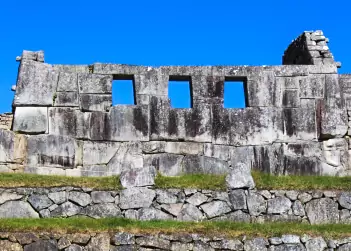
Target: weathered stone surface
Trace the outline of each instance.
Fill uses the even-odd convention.
[[[86,206],[91,203],[92,200],[89,194],[81,192],[74,191],[70,191],[72,192],[69,192],[68,199],[69,200],[75,203],[76,203],[81,206]]]
[[[86,251],[109,251],[110,245],[110,239],[108,234],[101,233],[103,234],[97,234],[96,236],[92,237],[90,241],[86,247],[85,248]]]
[[[201,209],[204,211],[208,218],[212,218],[230,212],[231,210],[227,203],[223,201],[214,201],[212,202],[211,202],[201,205]]]
[[[23,251],[23,249],[21,245],[17,243],[11,242],[7,240],[0,240],[0,246],[2,251]]]
[[[166,154],[160,153],[162,154],[158,154],[146,155],[144,159],[144,165],[147,166],[154,166],[162,175],[167,176],[178,176],[182,174],[183,174],[183,170],[182,163],[184,156],[180,155],[170,154],[164,153]]]
[[[39,218],[39,214],[27,203],[22,201],[8,201],[6,202],[0,206],[0,218]]]
[[[251,192],[247,197],[247,206],[250,213],[250,215],[257,216],[264,212],[266,212],[267,206],[267,204],[263,197],[261,195]]]
[[[121,191],[120,196],[120,207],[123,209],[141,208],[145,207],[150,207],[151,204],[156,195],[156,192],[150,189],[143,187],[131,187],[133,188],[128,188]]]
[[[112,203],[99,203],[101,204],[97,204],[89,206],[84,209],[84,212],[87,216],[98,219],[99,218],[103,218],[120,217],[121,215],[121,211],[116,204]]]
[[[343,207],[347,209],[350,209],[351,211],[351,192],[342,192],[340,196],[338,202],[339,200],[339,204]]]
[[[165,152],[167,153],[178,154],[186,154],[201,155],[203,152],[203,144],[190,142],[166,142],[165,148]]]
[[[289,244],[293,244],[300,243],[300,237],[296,235],[292,235],[288,234],[286,235],[282,235],[282,237],[281,238],[283,243]]]
[[[275,246],[270,250],[275,251],[304,251],[306,250],[304,246],[302,245],[304,244],[282,244],[284,245]]]
[[[71,245],[64,250],[66,251],[83,251],[83,247],[80,246],[75,244],[73,244]]]
[[[95,203],[111,203],[115,201],[115,198],[112,197],[111,192],[105,191],[92,191],[91,194],[92,201]]]
[[[321,237],[316,237],[318,238],[313,238],[307,241],[305,245],[306,245],[306,251],[323,251],[327,248],[327,244],[323,238]]]
[[[262,238],[253,238],[255,239],[245,241],[244,244],[244,250],[251,251],[267,251],[266,244],[267,246],[268,242],[266,239]]]
[[[80,96],[80,100],[79,105],[80,103],[80,109],[83,111],[109,111],[112,106],[112,95],[110,94],[105,95],[89,94],[81,94]]]
[[[226,178],[226,183],[228,188],[231,189],[245,188],[249,188],[251,189],[255,187],[255,183],[254,182],[249,168],[245,164],[239,163],[234,167],[234,169],[230,171],[229,175]]]
[[[298,200],[294,202],[292,207],[294,215],[299,216],[305,216],[306,212],[305,214],[305,210],[302,204],[299,200]]]
[[[17,194],[15,193],[11,193],[6,191],[2,191],[4,192],[1,192],[0,197],[0,204],[2,204],[8,201],[12,201],[21,199],[24,196],[22,195]]]
[[[45,107],[17,107],[16,110],[14,118],[13,127],[13,131],[14,131],[31,134],[37,134],[44,133],[48,131],[48,109]]]
[[[270,214],[282,214],[290,210],[292,205],[291,201],[288,198],[281,196],[276,197],[276,198],[268,200],[267,207],[267,213]]]
[[[204,203],[208,200],[208,197],[201,193],[198,192],[194,194],[185,200],[187,201],[187,202],[195,206],[198,206]]]
[[[115,245],[128,245],[133,244],[135,243],[135,239],[134,235],[126,232],[120,232],[113,235],[113,237],[111,239],[111,243]]]
[[[67,200],[68,196],[67,192],[65,191],[59,191],[61,192],[57,192],[49,193],[48,196],[53,202],[57,204],[61,204],[65,202]]]
[[[67,137],[52,135],[39,135],[37,136],[30,136],[28,139],[28,143],[27,147],[28,151],[28,166],[31,167],[41,166],[50,167],[71,168],[75,167],[75,157],[76,143],[74,139]]]
[[[157,190],[156,191],[157,197],[156,199],[158,203],[167,204],[172,204],[177,203],[178,199],[177,195],[175,193],[168,191],[166,191],[159,189]]]
[[[85,141],[83,145],[83,165],[85,165],[108,164],[111,159],[113,158],[120,146],[120,144],[113,142],[95,142]]]
[[[341,245],[338,249],[338,251],[347,251],[351,250],[351,243],[347,243],[349,244]]]
[[[33,243],[25,246],[24,249],[24,251],[37,251],[41,250],[50,251],[58,251],[58,249],[57,244],[55,240],[40,240],[38,241]]]
[[[115,106],[111,108],[106,126],[108,130],[106,137],[107,140],[116,141],[149,141],[149,113],[148,106],[146,105],[131,106],[125,105],[121,105],[119,106]],[[122,116],[123,120],[120,119]]]
[[[22,61],[20,65],[18,76],[14,101],[14,106],[26,105],[28,106],[32,105],[51,106],[53,103],[53,96],[55,92],[57,86],[58,80],[58,73],[54,71],[51,65],[41,63],[33,61]]]
[[[42,210],[42,209],[50,207],[53,203],[46,195],[32,195],[28,198],[28,202],[38,211]]]
[[[339,222],[338,204],[331,199],[329,198],[322,198],[320,199],[316,199],[311,201],[306,204],[306,213],[309,220],[311,224],[335,223]]]
[[[182,209],[183,205],[182,203],[173,203],[175,204],[170,204],[166,205],[168,204],[161,205],[161,207],[163,210],[176,217],[178,217]]]
[[[151,166],[147,167],[139,168],[136,168],[122,172],[120,176],[120,180],[123,187],[127,188],[132,187],[136,187],[151,186],[155,184],[156,171],[155,167]]]
[[[65,107],[77,107],[79,106],[79,102],[78,93],[76,92],[56,92],[56,96],[54,98],[54,106]]]
[[[71,202],[66,202],[62,204],[56,209],[51,212],[54,216],[65,216],[70,217],[76,215],[80,213],[82,208],[79,206]]]
[[[147,247],[158,248],[162,250],[170,250],[171,245],[169,240],[161,239],[163,238],[153,237],[141,237],[136,239],[136,243],[143,247]]]
[[[66,72],[61,71],[59,74],[59,78],[57,87],[57,91],[60,92],[77,92],[78,90],[78,77],[76,73],[72,73]]]
[[[143,208],[139,210],[138,211],[138,219],[141,220],[167,220],[172,219],[174,218],[170,215],[160,210],[153,208]]]
[[[243,209],[246,210],[247,208],[246,197],[245,190],[241,189],[237,189],[235,190],[230,190],[229,193],[229,200],[233,209],[235,210],[239,210]]]
[[[93,94],[99,94],[112,93],[112,76],[110,75],[89,74],[88,74],[80,73],[78,75],[78,84],[80,93],[84,93],[84,94],[88,93]]]
[[[177,218],[180,220],[185,221],[199,221],[205,218],[203,214],[198,208],[193,205],[189,204],[184,204],[184,205],[179,214]]]

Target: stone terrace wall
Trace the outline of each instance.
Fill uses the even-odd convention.
[[[86,216],[94,218],[119,217],[140,220],[169,220],[192,221],[228,221],[253,223],[276,222],[301,222],[313,224],[339,223],[346,224],[351,224],[351,193],[338,191],[309,191],[257,190],[237,189],[227,192],[196,189],[156,189],[144,187],[136,187],[118,191],[101,191],[90,189],[67,187],[60,188],[13,188],[0,190],[0,218],[45,218]]]
[[[348,77],[337,75],[337,64],[327,61],[320,64],[312,60],[310,65],[291,65],[260,67],[244,66],[175,66],[153,67],[99,63],[84,66],[52,65],[44,63],[43,52],[24,52],[21,57],[15,96],[13,131],[25,135],[26,147],[22,149],[24,171],[32,173],[95,176],[116,175],[125,169],[154,165],[163,175],[178,175],[186,173],[210,173],[223,174],[240,163],[244,163],[249,168],[277,174],[345,175],[350,169],[348,139],[344,137],[348,133],[347,91],[344,98],[343,88],[348,88]],[[168,79],[190,79],[193,108],[177,109],[171,108],[168,96]],[[245,82],[247,109],[223,109],[224,80],[241,80]],[[112,79],[133,79],[136,105],[122,105],[112,106]],[[0,163],[6,165],[13,162],[13,154],[6,147],[0,148]],[[5,139],[0,144],[13,146],[14,133],[4,130]],[[325,58],[330,55],[321,51]]]
[[[93,251],[104,251],[161,250],[184,251],[188,250],[201,251],[227,250],[244,251],[262,250],[287,251],[291,250],[298,251],[319,251],[328,250],[347,251],[351,249],[351,243],[350,238],[330,239],[332,238],[290,235],[288,234],[277,237],[263,238],[259,237],[255,238],[245,238],[241,237],[235,238],[228,238],[221,236],[210,236],[195,234],[157,234],[152,236],[147,234],[134,234],[126,232],[115,233],[67,234],[37,233],[19,233],[0,233],[2,240],[0,240],[0,245],[4,250],[29,251],[48,250],[56,251],[60,250],[69,251],[80,251],[84,250]]]

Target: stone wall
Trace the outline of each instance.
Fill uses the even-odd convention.
[[[11,113],[3,113],[5,114],[0,114],[0,129],[5,129],[10,130],[12,125],[13,118],[13,114]]]
[[[319,32],[303,36],[305,40],[309,37],[313,43],[324,48],[319,54],[324,56],[322,65],[313,59],[307,65],[301,61],[285,63],[294,64],[300,63],[305,65],[259,66],[172,66],[154,67],[99,63],[84,66],[52,65],[44,63],[44,52],[25,52],[18,59],[20,63],[14,101],[14,114],[13,131],[24,136],[27,148],[16,150],[5,146],[13,145],[14,133],[3,130],[0,135],[7,135],[0,143],[0,164],[7,165],[14,162],[11,150],[24,156],[22,164],[25,172],[41,174],[54,174],[76,176],[95,176],[118,175],[125,169],[154,166],[163,174],[172,176],[189,173],[206,173],[225,174],[242,162],[249,168],[277,174],[347,175],[350,169],[349,144],[346,136],[349,129],[347,107],[349,78],[345,75],[337,75],[337,65],[329,60],[330,56],[322,44],[327,41]],[[191,84],[192,109],[172,109],[168,95],[168,80],[189,79]],[[223,109],[224,85],[225,80],[242,80],[245,84],[247,108],[242,109]],[[113,79],[131,79],[134,83],[135,105],[112,105],[112,83]],[[307,48],[309,53],[314,48]]]
[[[301,236],[287,234],[285,235],[266,238],[259,237],[253,238],[238,237],[236,238],[229,238],[222,236],[210,236],[195,234],[157,234],[153,235],[147,234],[135,234],[126,232],[112,233],[94,233],[88,234],[84,233],[66,234],[40,233],[0,233],[1,236],[0,245],[3,251],[23,251],[21,250],[30,251],[46,250],[55,251],[61,250],[68,251],[127,251],[138,250],[142,251],[153,250],[161,250],[184,251],[188,250],[201,251],[227,250],[244,251],[253,251],[257,250],[268,251],[322,251],[326,250],[347,251],[351,250],[351,242],[350,238],[344,238],[336,239],[320,237],[312,237],[307,235]]]
[[[351,193],[338,191],[309,191],[257,190],[237,189],[227,192],[196,189],[156,189],[148,187],[137,187],[129,188],[119,191],[105,191],[68,187],[59,188],[13,188],[0,190],[0,218],[44,218],[86,216],[95,218],[118,217],[141,220],[148,220],[215,221],[229,221],[253,223],[274,222],[299,222],[315,224],[330,223],[336,223],[351,224]]]

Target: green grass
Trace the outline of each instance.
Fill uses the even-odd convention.
[[[105,190],[111,189],[112,190],[117,190],[121,188],[119,180],[117,176],[111,177],[72,177],[62,176],[40,175],[33,174],[11,173],[0,173],[0,187],[4,187],[8,188],[13,187],[60,187],[64,186],[85,187],[100,189]]]
[[[77,177],[55,176],[49,176],[29,174],[14,174],[2,173],[0,176],[0,187],[59,187],[63,186],[86,187],[104,190],[117,190],[121,189],[118,176],[110,177]],[[257,189],[294,190],[351,190],[351,177],[310,176],[274,176],[257,172],[252,172],[256,185]],[[178,177],[168,177],[157,175],[155,188],[190,188],[216,190],[226,190],[225,177],[224,175],[193,174],[195,175],[186,175]]]
[[[253,172],[252,174],[258,189],[271,189],[294,190],[351,190],[351,177],[343,177],[321,176],[275,176],[258,172]]]
[[[183,233],[191,233],[206,234],[207,236],[216,235],[223,235],[228,237],[249,236],[260,236],[264,237],[279,236],[283,234],[295,234],[299,235],[306,234],[313,236],[338,237],[344,237],[351,236],[351,229],[350,225],[335,224],[331,225],[316,225],[312,226],[307,224],[291,223],[272,223],[258,224],[238,223],[222,221],[223,222],[201,222],[197,223],[193,222],[165,221],[138,221],[119,218],[92,219],[90,218],[77,218],[57,219],[0,219],[0,231],[5,232],[35,232],[76,233],[128,231],[132,233],[140,233],[149,234],[162,233],[169,234],[174,233],[178,234]]]

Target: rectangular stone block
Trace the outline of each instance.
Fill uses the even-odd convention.
[[[311,75],[309,76],[301,79],[299,89],[300,87],[300,93],[299,91],[300,98],[321,98],[324,96],[325,76],[326,75]]]
[[[153,67],[139,66],[135,65],[115,64],[111,64],[95,63],[93,66],[93,73],[96,74],[118,75],[124,76],[128,76],[145,73],[148,69],[152,68]]]
[[[142,74],[134,76],[135,84],[135,93],[141,95],[139,94],[167,96],[168,94],[168,84],[169,76],[164,74],[163,74],[161,70],[157,68],[151,68]]]
[[[300,105],[299,91],[297,90],[293,90],[285,89],[287,90],[283,90],[282,105],[282,107],[299,107]]]
[[[192,86],[193,94],[192,96],[194,100],[205,100],[206,102],[211,103],[216,102],[213,100],[223,100],[224,92],[224,85],[225,77],[219,76],[205,76],[199,75],[197,76],[192,76],[192,80],[191,82]]]
[[[60,136],[54,135],[38,135],[36,136],[31,136],[28,138],[27,153],[28,153],[27,164],[28,167],[47,167],[60,168],[67,169],[75,167],[75,160],[77,145],[74,139],[67,137]]]
[[[104,112],[109,111],[112,106],[112,95],[110,94],[105,95],[89,94],[81,94],[80,97],[80,109],[83,111],[102,111]]]
[[[111,108],[106,126],[107,140],[116,141],[149,141],[149,113],[148,106],[144,105],[133,106],[123,105],[119,105]]]
[[[56,92],[56,96],[54,99],[54,106],[58,106],[73,107],[78,107],[79,105],[78,93],[76,92]]]
[[[77,92],[78,90],[78,75],[77,73],[73,73],[61,72],[59,73],[59,77],[57,89],[58,92]]]
[[[165,152],[167,153],[180,154],[185,154],[202,155],[203,153],[203,144],[199,143],[191,142],[166,142],[165,148]]]
[[[89,165],[99,165],[103,164],[107,165],[114,156],[119,148],[120,147],[120,143],[114,142],[97,142],[85,141],[83,145],[83,164],[84,166]]]
[[[15,111],[15,114],[13,124],[13,130],[19,132],[34,134],[46,133],[48,130],[48,108],[46,107],[17,107]]]
[[[320,110],[321,114],[318,122],[321,126],[321,137],[327,136],[339,137],[346,135],[348,127],[348,122],[347,113],[345,105],[343,101],[343,95],[342,90],[339,83],[338,74],[327,74],[325,81],[325,92],[324,99],[320,103]]]
[[[247,84],[247,88],[248,92],[247,94],[248,106],[252,107],[263,106],[261,107],[275,106],[277,97],[280,97],[279,89],[276,84],[275,80],[274,73],[270,71],[261,71],[256,74],[252,74],[248,76]]]
[[[16,106],[28,106],[33,105],[48,106],[52,106],[53,102],[53,97],[57,87],[58,79],[58,73],[53,69],[51,65],[46,64],[34,61],[22,61],[19,69],[15,95],[13,104]]]
[[[27,140],[25,136],[26,135],[16,134],[10,130],[0,129],[0,163],[23,163],[24,160],[26,156]]]
[[[80,92],[80,93],[95,94],[111,94],[112,92],[112,75],[91,74],[78,73],[78,84]]]

